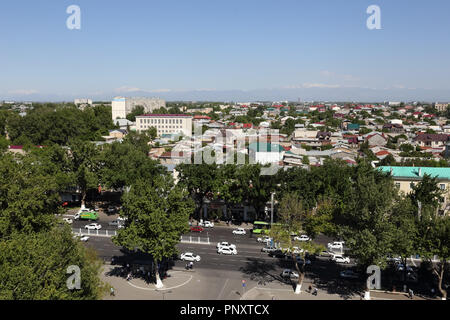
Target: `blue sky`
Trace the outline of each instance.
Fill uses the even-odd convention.
[[[192,98],[219,100],[232,97],[254,99],[300,97],[304,99],[379,99],[450,100],[450,2],[446,0],[417,1],[413,0],[239,0],[131,0],[127,1],[85,0],[42,0],[38,1],[6,0],[0,2],[0,99],[51,100],[69,100],[75,97],[91,97],[95,99],[110,99],[116,95],[152,95],[175,99]],[[81,7],[81,30],[66,29],[66,8],[73,3]],[[373,3],[381,7],[381,30],[367,30],[367,7]]]

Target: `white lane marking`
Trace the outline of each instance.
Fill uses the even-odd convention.
[[[216,299],[216,300],[220,300],[220,296],[221,297],[226,286],[229,280],[230,279],[226,279],[225,283],[220,292],[217,298]]]
[[[138,289],[149,291],[164,291],[178,288],[185,285],[186,284],[192,280],[193,276],[190,275],[188,280],[181,284],[173,287],[167,288],[158,289],[154,288],[143,288],[133,284],[131,281],[127,281],[129,285],[130,285]],[[175,273],[177,271],[175,271],[171,273]]]

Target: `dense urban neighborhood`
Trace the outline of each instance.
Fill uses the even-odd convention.
[[[225,102],[165,101],[159,98],[135,97],[115,97],[109,102],[82,98],[72,102],[46,103],[0,100],[0,299],[125,299],[271,300],[410,299],[446,299],[450,282],[450,104],[442,102],[367,102],[275,101]],[[73,266],[81,276],[81,284],[69,277]]]

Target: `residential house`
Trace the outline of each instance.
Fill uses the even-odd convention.
[[[446,144],[449,139],[450,135],[444,134],[431,134],[423,133],[417,135],[414,140],[419,146],[424,147],[433,147],[431,148],[445,147]]]
[[[365,136],[365,140],[367,141],[369,146],[384,146],[386,145],[388,141],[387,137],[383,134],[378,132],[373,133],[373,131]]]
[[[284,155],[286,151],[281,145],[272,143],[267,143],[255,142],[250,144],[248,148],[249,152],[249,159],[255,163],[265,164],[272,163],[278,163],[282,160]]]

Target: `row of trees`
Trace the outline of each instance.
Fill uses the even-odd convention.
[[[39,157],[35,154],[29,154],[24,156],[7,153],[0,153],[0,162],[0,221],[0,299],[30,299],[35,300],[48,299],[98,299],[105,293],[105,284],[100,280],[101,264],[94,252],[86,248],[78,241],[74,239],[71,230],[68,226],[59,225],[55,216],[61,213],[60,199],[58,191],[64,182],[59,180],[60,174],[53,175],[55,167],[44,158]],[[67,271],[69,266],[76,266],[80,269],[81,281],[81,290],[71,290],[67,285],[67,281],[70,275]]]
[[[294,245],[288,235],[301,230],[313,238],[320,233],[345,240],[351,256],[355,258],[364,272],[368,266],[377,265],[382,269],[387,266],[387,256],[399,255],[406,266],[406,259],[417,254],[430,263],[438,280],[437,284],[443,298],[447,298],[447,292],[443,287],[444,269],[450,257],[450,217],[437,215],[437,209],[442,198],[442,192],[437,186],[439,181],[426,175],[414,188],[410,195],[398,195],[391,178],[362,162],[356,167],[340,168],[334,164],[328,164],[329,181],[322,185],[320,181],[311,194],[303,183],[283,194],[278,215],[283,227],[275,228],[272,232],[275,241],[281,242],[283,248],[292,249]],[[321,250],[320,246],[315,246],[308,243],[296,243],[303,251],[303,256],[307,252],[313,253]],[[296,262],[296,267],[300,274],[297,292],[299,292],[304,277],[305,258],[300,266]],[[287,171],[286,175],[295,178],[294,171]],[[432,261],[436,255],[439,260],[438,264]],[[284,185],[293,185],[288,182]]]
[[[305,246],[305,244],[293,243],[289,234],[303,230],[312,238],[320,234],[343,239],[362,268],[375,264],[385,269],[388,255],[400,255],[406,264],[406,259],[412,255],[419,254],[426,260],[430,261],[435,255],[439,257],[441,263],[432,263],[434,272],[438,278],[439,289],[443,297],[447,294],[442,286],[443,274],[446,262],[449,258],[450,218],[436,215],[442,194],[436,180],[426,175],[409,196],[398,194],[391,177],[371,167],[368,162],[360,161],[357,166],[351,167],[338,160],[327,160],[324,165],[306,170],[298,167],[278,171],[277,175],[269,176],[261,175],[261,165],[243,165],[239,166],[207,164],[193,165],[183,164],[178,166],[180,185],[189,192],[199,213],[205,199],[222,199],[229,209],[236,204],[245,204],[253,206],[259,214],[269,200],[271,193],[275,192],[279,204],[275,219],[282,223],[283,228],[274,228],[272,236],[286,248],[294,252],[293,246]],[[302,254],[318,252],[320,247],[307,244]],[[304,265],[297,265],[302,281],[304,274]],[[262,214],[256,219],[264,219]],[[421,216],[418,215],[420,205]]]
[[[18,145],[44,145],[57,144],[65,146],[72,140],[95,141],[102,141],[102,135],[108,135],[108,130],[115,128],[112,118],[111,107],[102,105],[93,107],[87,107],[83,111],[72,105],[44,104],[33,104],[33,109],[28,111],[24,117],[19,116],[17,112],[1,110],[0,115],[0,134],[4,135],[6,130],[13,144]]]

